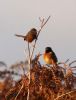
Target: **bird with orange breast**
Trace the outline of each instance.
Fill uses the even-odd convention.
[[[29,43],[33,42],[32,41],[37,39],[37,30],[34,28],[32,28],[25,36],[21,35],[15,34],[15,36],[20,37],[22,37],[24,40],[25,42],[25,40]]]
[[[58,61],[56,54],[54,53],[51,47],[46,47],[45,49],[45,53],[43,55],[44,61],[47,62],[45,63],[50,65],[51,64],[54,66],[56,66]]]

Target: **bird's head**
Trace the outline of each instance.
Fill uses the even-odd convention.
[[[50,47],[46,47],[45,49],[45,53],[47,53],[52,52],[52,48]]]
[[[34,28],[32,28],[31,31],[37,33],[37,30]]]

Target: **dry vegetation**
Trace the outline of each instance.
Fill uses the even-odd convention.
[[[70,65],[65,63],[59,64],[54,68],[52,67],[42,66],[39,61],[35,58],[33,61],[32,66],[30,72],[31,76],[29,88],[28,85],[29,79],[26,74],[22,76],[18,71],[16,74],[15,69],[16,71],[18,66],[20,68],[19,66],[23,67],[23,65],[27,63],[23,62],[22,64],[22,62],[18,64],[13,64],[15,65],[11,66],[14,71],[7,70],[3,71],[0,72],[0,76],[3,80],[4,77],[4,81],[2,82],[0,82],[0,100],[27,100],[28,89],[28,87],[30,92],[29,96],[30,100],[76,100],[76,88],[75,90],[76,80],[75,73],[73,73],[73,69],[76,69],[76,67],[71,66],[71,63]],[[19,76],[19,79],[14,79],[14,77],[16,77]],[[25,66],[26,68],[26,65]]]
[[[5,70],[0,71],[0,80],[1,78],[0,85],[0,100],[28,100],[27,97],[29,94],[29,100],[76,100],[76,72],[75,74],[76,67],[74,63],[76,62],[76,61],[71,62],[68,60],[65,62],[61,62],[56,65],[57,66],[50,65],[49,67],[46,65],[41,65],[40,61],[39,60],[40,55],[38,53],[36,56],[32,61],[32,58],[36,43],[36,40],[34,45],[32,53],[30,65],[30,73],[29,71],[30,77],[30,84],[29,81],[29,77],[27,73],[26,74],[27,69],[28,61],[22,61],[13,65],[9,68],[6,66]],[[44,20],[41,20],[41,21],[43,25],[41,25],[41,29],[39,30],[39,34],[42,28],[46,23],[47,22],[46,20],[43,24]],[[4,62],[3,64],[5,65]]]

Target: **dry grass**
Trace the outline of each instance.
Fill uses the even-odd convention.
[[[63,64],[60,66],[59,64],[53,68],[53,67],[42,66],[38,60],[38,59],[35,60],[31,63],[32,65],[30,72],[31,79],[30,80],[29,94],[30,100],[64,100],[62,99],[67,100],[75,100],[76,96],[76,91],[75,87],[76,81],[76,77],[74,76],[75,72],[74,74],[72,70],[73,68],[72,67],[66,64],[67,67],[65,67],[65,64]],[[29,80],[27,75],[20,76],[19,72],[18,74],[14,72],[12,74],[12,71],[6,71],[6,72],[5,74],[5,70],[2,74],[1,72],[1,76],[4,76],[5,77],[4,82],[0,82],[0,100],[27,100],[28,86]],[[13,77],[11,76],[16,77],[17,74],[18,76],[19,73],[20,78],[19,80],[14,80],[14,78],[11,78]],[[16,68],[17,71],[17,68],[14,65],[14,69]],[[24,63],[25,65],[26,68],[26,63]],[[22,62],[21,65],[22,67]],[[53,74],[54,72],[54,76]],[[11,73],[8,73],[9,72]]]

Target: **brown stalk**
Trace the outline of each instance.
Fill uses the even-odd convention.
[[[54,99],[55,100],[57,100],[62,97],[66,95],[70,95],[68,94],[75,92],[76,90],[75,90],[68,92],[61,95]]]
[[[28,65],[29,69],[29,76],[28,74],[29,78],[29,84],[30,86],[30,70],[32,57],[34,52],[37,40],[36,39],[33,47],[32,54],[30,56],[30,49],[29,44],[28,42],[28,47],[29,59],[28,58],[29,65],[28,63],[29,67]],[[47,20],[44,22],[44,19],[39,21],[41,21],[41,26],[39,32],[38,30],[37,39],[42,29],[47,22],[50,18],[50,15]],[[27,100],[29,100],[29,87],[28,85],[28,89]]]
[[[28,44],[28,52],[29,56],[28,60],[29,64],[28,62],[29,74],[28,72],[29,84],[27,84],[30,85],[30,72],[31,64],[30,51],[29,42]],[[29,86],[28,87],[28,89],[27,100],[29,100]]]

